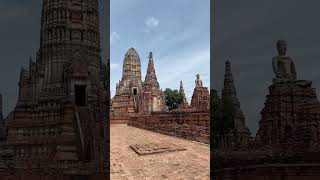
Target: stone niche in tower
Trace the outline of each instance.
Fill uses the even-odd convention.
[[[89,76],[88,62],[85,60],[86,56],[78,51],[73,52],[72,60],[68,63],[66,64],[65,77],[69,100],[75,104],[76,105],[80,106],[84,106],[87,104],[88,100],[88,89],[89,91],[91,85],[90,81]]]
[[[82,15],[83,16],[81,11],[79,11],[73,10],[75,11],[71,11],[70,14],[70,19],[71,21],[81,23],[82,19]]]

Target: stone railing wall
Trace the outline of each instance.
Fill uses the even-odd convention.
[[[148,115],[138,115],[130,117],[128,125],[160,133],[177,137],[190,140],[209,144],[210,140],[210,112],[179,112],[154,112]]]

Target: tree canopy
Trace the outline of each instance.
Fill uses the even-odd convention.
[[[169,88],[166,88],[164,92],[166,101],[166,104],[169,110],[172,110],[178,108],[179,106],[183,101],[183,95],[179,93],[179,91],[177,90],[173,90]]]

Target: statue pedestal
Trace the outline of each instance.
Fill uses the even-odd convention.
[[[312,83],[311,81],[301,80],[285,80],[273,79],[273,83],[269,88],[269,93],[265,102],[265,106],[261,112],[262,117],[259,123],[260,124],[257,136],[258,142],[259,144],[269,146],[281,150],[291,149],[302,150],[319,147],[320,138],[319,135],[320,129],[317,124],[320,122],[320,104],[316,95],[315,89],[311,87]]]
[[[290,86],[289,85],[307,87],[312,85],[312,82],[311,81],[301,80],[284,79],[283,79],[273,78],[272,82],[274,86],[275,85],[279,85],[281,84],[286,85]]]

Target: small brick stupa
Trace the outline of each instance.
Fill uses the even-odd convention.
[[[199,74],[197,74],[197,78],[195,81],[195,86],[191,101],[191,106],[192,108],[197,110],[198,111],[208,111],[210,108],[210,97],[208,88],[203,86],[202,81]]]

